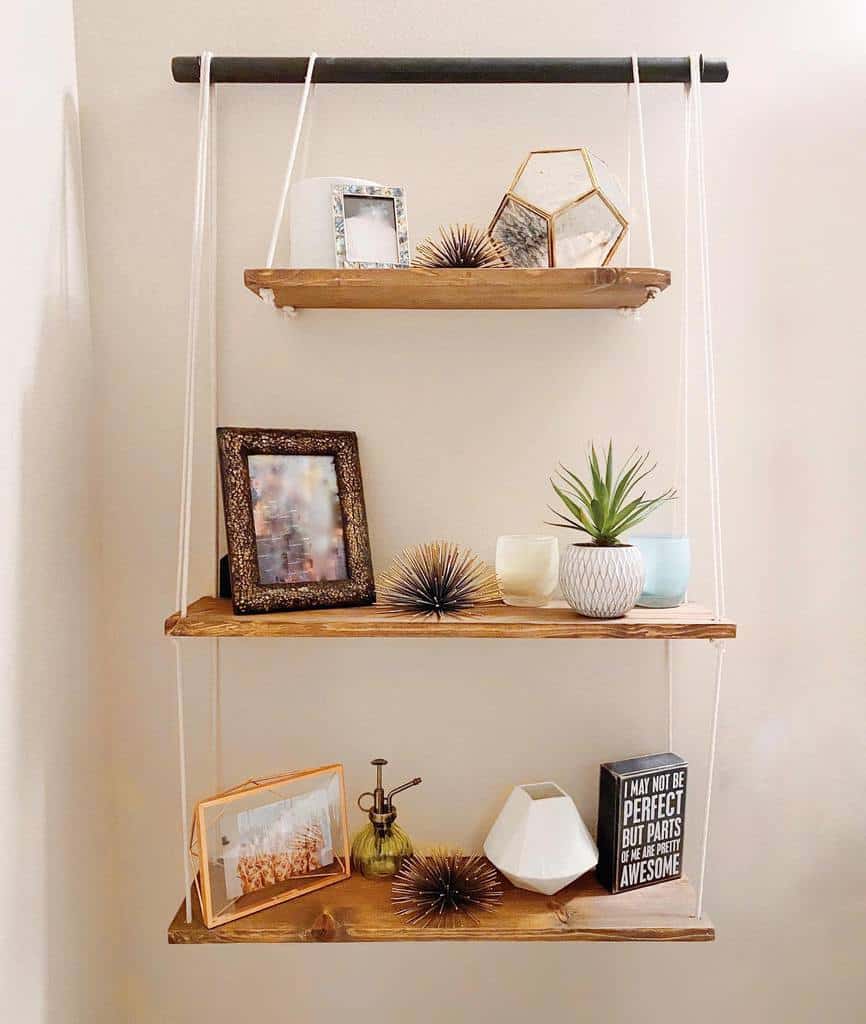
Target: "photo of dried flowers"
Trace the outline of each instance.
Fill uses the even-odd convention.
[[[232,899],[320,871],[335,863],[330,823],[328,787],[323,786],[308,793],[239,812],[232,823],[228,815],[223,818],[222,855],[226,897]]]

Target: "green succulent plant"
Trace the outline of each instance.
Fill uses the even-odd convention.
[[[562,521],[546,524],[576,530],[588,535],[594,544],[600,546],[618,546],[620,536],[644,520],[660,505],[676,497],[676,492],[673,488],[654,498],[646,498],[646,490],[636,497],[631,497],[638,484],[656,468],[656,463],[646,468],[650,455],[635,449],[618,472],[614,473],[612,443],[609,443],[603,472],[594,445],[589,448],[588,461],[591,477],[591,485],[586,484],[572,471],[561,465],[557,472],[558,480],[551,478],[553,489],[567,509],[567,515],[550,507],[550,511]]]

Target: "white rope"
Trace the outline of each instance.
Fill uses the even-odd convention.
[[[708,760],[708,770],[707,793],[702,833],[699,877],[696,906],[696,917],[700,920],[703,910],[703,902],[709,830],[712,789],[714,776],[722,671],[725,648],[724,641],[715,641],[716,656],[714,701]]]
[[[212,488],[214,507],[214,597],[219,597],[220,521],[220,480],[216,434],[220,418],[219,362],[216,299],[218,263],[217,250],[217,185],[218,181],[217,160],[217,137],[218,121],[217,92],[214,88],[211,101],[210,149],[209,158],[209,178],[207,198],[208,216],[208,251],[209,273],[209,342],[211,398],[211,435],[209,443],[212,447]]]
[[[673,650],[673,641],[669,639],[665,641],[665,657],[667,681],[667,748],[668,752],[673,752],[673,703],[674,681]]]
[[[271,268],[274,262],[279,235],[284,215],[295,163],[297,156],[305,115],[309,98],[314,68],[317,55],[314,51],[309,57],[302,96],[298,112],[281,194],[274,223],[265,266]]]
[[[316,106],[317,87],[315,82],[311,84],[309,99],[302,137],[302,147],[300,157],[300,175],[302,179],[306,178],[313,131],[313,125]]]
[[[690,75],[694,100],[695,146],[698,186],[698,207],[702,286],[708,453],[712,529],[715,615],[717,619],[725,615],[725,590],[723,566],[717,420],[709,254],[708,223],[706,203],[705,155],[702,108],[702,92],[699,55],[692,55],[690,59]],[[700,868],[696,906],[697,918],[702,916],[710,817],[715,765],[721,686],[725,647],[724,641],[715,641],[716,658],[713,712],[709,743],[707,791],[701,845]]]
[[[678,384],[679,406],[676,427],[676,479],[680,495],[676,516],[679,524],[679,531],[684,538],[688,536],[689,478],[688,462],[689,450],[688,436],[689,422],[689,239],[691,128],[692,91],[690,81],[684,85],[683,206],[683,246],[681,300],[681,323],[679,353]],[[674,676],[673,642],[667,639],[665,649],[667,684],[667,704],[668,750],[673,752]]]
[[[217,636],[214,640],[212,655],[211,695],[211,747],[213,759],[215,788],[214,792],[221,792],[223,787],[222,725],[221,706],[221,655],[220,640]]]
[[[705,374],[707,398],[707,432],[713,550],[714,590],[714,609],[716,618],[724,617],[726,610],[723,563],[716,397],[708,235],[702,105],[699,58],[693,54],[691,58],[691,74],[695,99],[695,133],[698,182],[698,203],[703,305]]]
[[[626,200],[628,208],[628,217],[630,221],[633,217],[632,182],[632,86],[629,82],[626,87],[626,113],[625,117],[626,125]],[[626,265],[631,267],[631,245],[632,231],[630,225],[626,235]]]
[[[683,95],[684,99],[683,192],[683,243],[681,297],[681,321],[679,359],[679,399],[676,434],[677,441],[676,456],[676,479],[680,492],[680,501],[676,503],[679,531],[683,537],[688,535],[689,493],[689,337],[689,275],[690,209],[692,92],[690,82],[685,84]]]
[[[201,283],[205,261],[204,246],[206,227],[209,231],[211,247],[207,257],[208,282],[211,289],[209,300],[209,327],[211,347],[211,371],[213,394],[213,416],[216,417],[216,324],[215,291],[216,261],[215,159],[216,143],[210,132],[211,92],[210,73],[212,54],[205,50],[200,63],[199,119],[189,295],[184,422],[181,479],[181,504],[179,522],[176,603],[182,617],[187,614],[188,602],[194,436],[195,418],[195,387],[201,307]],[[186,921],[191,922],[191,868],[189,860],[189,828],[183,693],[183,668],[180,641],[175,639],[176,685],[183,867],[184,871]]]
[[[212,54],[207,50],[201,57],[199,104],[199,123],[196,184],[194,205],[187,341],[185,412],[182,461],[181,505],[178,546],[178,562],[176,602],[182,616],[186,615],[188,604],[189,567],[195,408],[195,384],[201,300],[201,285],[205,224],[205,202],[207,190],[209,157],[210,85],[210,69]]]
[[[176,692],[178,727],[178,749],[180,769],[180,788],[181,820],[186,922],[190,923],[192,918],[191,895],[191,869],[189,859],[189,822],[187,800],[186,758],[184,720],[182,654],[179,640],[175,638],[176,666]]]
[[[641,96],[639,64],[637,56],[632,54],[632,65],[634,91],[627,83],[626,100],[626,194],[629,209],[630,221],[633,221],[632,183],[632,95],[635,99],[639,132],[642,194],[647,231],[649,266],[655,267],[654,245],[648,181],[644,126]],[[632,266],[632,249],[631,245],[632,227],[631,222],[626,235],[626,264]],[[637,308],[621,308],[620,313],[634,321],[641,320],[641,309]],[[648,289],[648,298],[655,298],[658,289]]]
[[[632,64],[636,103],[641,164],[641,172],[643,199],[646,222],[649,262],[649,267],[655,267],[654,245],[648,181],[644,126],[641,95],[639,65],[637,54],[632,54]]]

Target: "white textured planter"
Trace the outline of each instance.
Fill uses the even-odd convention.
[[[485,856],[517,887],[551,896],[597,864],[598,850],[572,799],[554,782],[519,785],[513,789],[489,833],[483,847]]]
[[[562,554],[560,564],[560,586],[566,601],[579,614],[595,618],[612,618],[621,617],[634,607],[643,587],[644,569],[642,557],[638,549],[630,545],[605,547],[589,544],[570,545]]]

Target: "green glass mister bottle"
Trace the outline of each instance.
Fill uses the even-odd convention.
[[[369,815],[370,823],[360,830],[353,839],[351,851],[352,864],[367,878],[374,879],[390,877],[398,872],[405,857],[411,856],[413,849],[409,836],[396,823],[397,812],[393,804],[393,796],[422,782],[421,778],[415,778],[385,793],[382,782],[382,769],[388,762],[380,757],[370,762],[378,770],[375,791],[362,793],[358,799],[358,807]],[[362,802],[368,796],[372,799],[367,805]]]

